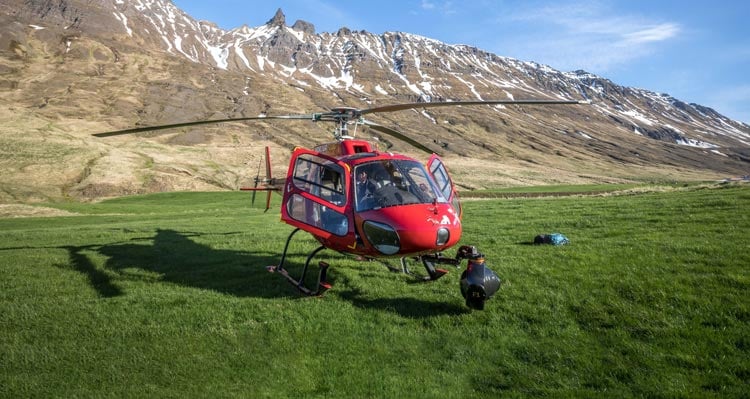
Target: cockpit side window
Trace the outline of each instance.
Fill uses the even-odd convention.
[[[340,166],[310,154],[306,154],[299,157],[296,161],[293,178],[293,181],[296,187],[326,201],[340,206],[344,204],[345,196],[344,172]]]
[[[449,176],[443,164],[439,162],[432,165],[432,169],[430,171],[434,177],[437,184],[438,188],[445,198],[450,198],[453,189],[451,181]]]
[[[440,193],[449,201],[456,212],[461,218],[462,212],[462,207],[457,193],[446,168],[441,159],[434,153],[428,162],[429,172],[433,179],[436,183]]]

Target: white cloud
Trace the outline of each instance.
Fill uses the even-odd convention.
[[[421,8],[425,10],[432,11],[436,11],[442,15],[447,16],[455,14],[456,12],[454,5],[452,1],[443,1],[438,3],[428,0],[421,0]]]
[[[599,3],[586,3],[571,2],[524,9],[499,19],[499,23],[521,23],[527,29],[533,32],[523,43],[508,43],[502,45],[521,58],[535,60],[563,70],[577,69],[581,68],[601,73],[651,54],[659,45],[677,36],[681,31],[681,26],[671,21],[653,21],[635,14],[624,14],[620,11],[610,9]]]
[[[664,41],[674,37],[680,30],[676,24],[670,23],[663,23],[653,27],[647,27],[637,31],[626,33],[622,36],[625,41],[636,44],[643,43]]]

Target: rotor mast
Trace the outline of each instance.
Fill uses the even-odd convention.
[[[316,114],[314,120],[317,121],[333,121],[336,125],[334,132],[334,138],[339,141],[350,137],[349,132],[348,125],[353,119],[355,124],[355,134],[356,132],[356,124],[361,123],[361,110],[351,107],[338,107],[333,109],[329,112]]]

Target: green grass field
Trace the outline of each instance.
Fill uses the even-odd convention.
[[[505,199],[466,201],[462,244],[477,245],[504,283],[482,312],[467,309],[459,291],[460,269],[432,283],[416,283],[408,276],[392,273],[375,262],[362,262],[325,250],[319,257],[331,263],[330,279],[335,286],[323,298],[302,298],[280,277],[266,272],[264,267],[275,263],[291,228],[279,221],[278,212],[249,208],[249,193],[174,193],[115,199],[96,204],[52,204],[78,216],[0,219],[0,397],[389,397],[422,397],[451,398],[511,396],[622,397],[747,397],[750,393],[750,187],[726,185],[614,196]],[[572,245],[560,247],[529,245],[536,234],[564,232]],[[297,271],[316,242],[306,238],[293,243],[290,269]]]

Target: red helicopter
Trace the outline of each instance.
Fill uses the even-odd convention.
[[[533,105],[578,104],[578,101],[538,100],[499,100],[495,101],[467,101],[407,103],[364,109],[341,107],[325,112],[302,115],[265,116],[207,120],[113,131],[93,135],[102,137],[214,123],[276,119],[335,123],[334,141],[310,149],[297,147],[292,153],[286,178],[282,180],[271,177],[270,152],[266,147],[266,178],[255,178],[255,187],[242,189],[253,191],[267,191],[266,210],[270,207],[271,191],[282,191],[281,220],[295,228],[288,237],[278,265],[268,267],[269,271],[281,274],[306,295],[320,295],[332,286],[327,281],[328,263],[320,262],[316,288],[305,287],[305,280],[312,258],[322,250],[329,249],[364,259],[378,260],[392,270],[411,274],[407,265],[408,258],[421,261],[429,275],[424,280],[436,280],[448,271],[434,267],[438,264],[458,265],[462,259],[468,259],[467,269],[461,275],[461,292],[470,308],[483,310],[485,301],[496,292],[500,284],[498,276],[484,264],[484,256],[473,246],[462,245],[454,258],[444,257],[441,253],[459,243],[462,231],[462,207],[444,162],[430,148],[392,129],[365,119],[364,115],[412,109],[451,106],[492,105]],[[349,136],[349,124],[368,126],[375,130],[399,139],[431,154],[426,166],[409,156],[376,150],[369,142]],[[308,255],[299,279],[292,277],[284,266],[290,242],[299,230],[309,232],[321,245]],[[400,270],[386,263],[388,258],[401,260]]]

